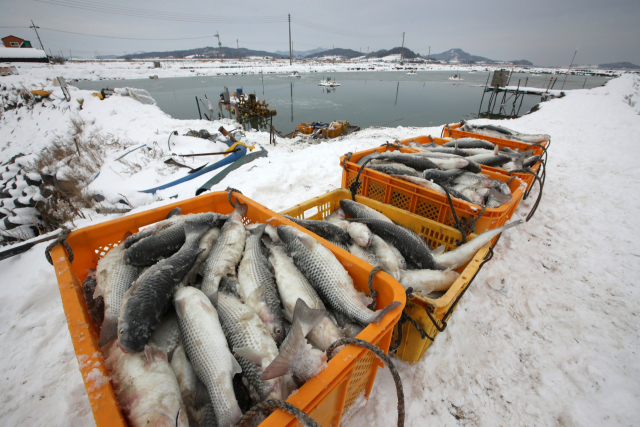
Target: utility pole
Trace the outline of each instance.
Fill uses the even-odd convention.
[[[333,45],[333,64],[335,64],[335,45]]]
[[[237,48],[238,62],[240,58],[239,55],[239,41],[237,38]]]
[[[72,55],[71,50],[69,50],[70,54],[70,60],[72,60]]]
[[[288,14],[289,30],[289,38],[290,56],[290,65],[292,65],[292,51],[291,32],[291,19],[290,14]]]
[[[428,61],[429,63],[430,59],[430,46],[429,46]]]
[[[570,69],[571,69],[573,63],[578,50],[576,49],[573,56],[571,63],[568,70],[567,69],[567,74],[565,74],[565,78],[562,85],[561,90],[563,90],[564,86],[565,83]]]
[[[222,44],[221,44],[218,31],[217,30],[217,34],[214,36],[218,38],[219,51],[221,62],[223,61],[222,52],[221,48]]]
[[[403,37],[402,41],[401,56],[401,65],[403,65],[403,54],[404,42],[405,32],[403,32],[402,39]]]
[[[366,59],[368,60],[369,56],[369,45],[367,48],[367,55]]]
[[[35,26],[35,25],[31,19],[32,24],[33,25],[28,28],[33,28],[36,33],[36,34],[41,46],[41,48],[43,51],[45,50],[42,43],[38,33],[36,29],[41,27]]]

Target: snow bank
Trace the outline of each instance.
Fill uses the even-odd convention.
[[[634,425],[640,414],[637,403],[640,392],[640,338],[636,318],[640,308],[638,285],[637,218],[640,158],[634,137],[640,132],[639,82],[628,74],[596,89],[571,91],[566,97],[543,103],[539,111],[515,120],[495,122],[522,132],[552,134],[547,182],[540,207],[532,220],[502,237],[493,260],[485,266],[463,298],[448,326],[415,367],[395,360],[402,377],[407,407],[407,426],[436,425],[524,425],[573,426]],[[19,256],[0,262],[0,313],[4,341],[0,354],[5,396],[0,405],[0,416],[6,425],[92,425],[93,421],[64,318],[53,269],[44,261],[44,243]],[[275,212],[340,187],[339,155],[381,145],[387,141],[425,134],[439,135],[441,128],[397,128],[368,128],[353,135],[311,145],[300,139],[279,141],[277,146],[268,146],[268,133],[247,132],[245,139],[263,144],[270,155],[240,167],[212,189],[216,192],[232,186]],[[170,132],[204,128],[213,133],[221,124],[230,129],[233,122],[180,121],[171,118],[154,106],[143,105],[125,97],[112,97],[100,102],[87,91],[71,90],[72,97],[86,99],[83,111],[60,109],[68,104],[57,101],[29,112],[19,109],[3,114],[0,130],[3,162],[17,152],[37,152],[57,133],[67,132],[71,113],[80,115],[88,124],[88,131],[102,131],[136,146],[144,143],[169,151],[201,149],[188,139],[178,138],[170,148],[166,143]],[[133,198],[142,184],[170,179],[186,171],[162,169],[165,165],[143,156],[137,150],[121,160],[134,164],[150,160],[143,170],[124,175],[111,154],[100,174],[112,173],[104,182],[98,180],[92,185]],[[354,415],[348,426],[387,426],[396,424],[396,397],[387,369],[380,371],[367,407]],[[136,212],[191,197],[209,175],[157,193],[156,199],[133,199]],[[525,217],[536,197],[535,192],[521,204],[513,219]],[[80,227],[118,217],[93,215],[75,224]],[[201,159],[187,164],[200,165]]]
[[[0,58],[45,58],[47,57],[46,53],[42,50],[37,49],[33,48],[12,48],[0,47]]]

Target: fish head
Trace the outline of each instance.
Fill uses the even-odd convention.
[[[348,231],[351,237],[359,246],[364,247],[369,247],[371,244],[373,236],[371,232],[368,227],[364,224],[355,222],[351,222],[348,228]]]
[[[136,353],[144,349],[146,343],[134,334],[128,323],[123,321],[119,319],[117,332],[118,336],[118,345],[122,351],[129,354]]]
[[[278,347],[280,346],[283,341],[285,337],[285,334],[283,325],[281,321],[276,321],[273,325],[270,331],[270,333],[272,336]]]

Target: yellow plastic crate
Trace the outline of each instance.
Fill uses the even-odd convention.
[[[490,241],[479,250],[470,262],[456,270],[461,274],[448,291],[438,298],[428,298],[419,294],[412,294],[407,300],[405,311],[431,338],[435,339],[438,333],[444,329],[460,298],[479,270],[490,249]],[[382,213],[395,222],[420,234],[433,249],[445,244],[447,251],[456,248],[455,242],[463,237],[458,230],[426,218],[357,194],[355,200]],[[341,199],[351,199],[351,193],[344,189],[338,189],[321,196],[314,198],[281,212],[280,214],[302,219],[321,220],[327,217],[338,208]],[[401,342],[396,352],[396,357],[411,364],[417,364],[433,341],[428,338],[423,338],[421,334],[409,321],[402,326]],[[397,341],[398,333],[396,324],[393,341]],[[438,323],[437,327],[429,317],[429,314]],[[467,239],[475,238],[476,234],[470,234]]]

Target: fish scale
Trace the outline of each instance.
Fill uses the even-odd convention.
[[[278,353],[277,345],[264,324],[254,311],[235,297],[220,291],[218,299],[218,314],[223,329],[232,350],[243,348],[251,349],[262,356],[261,366],[266,367],[277,357]],[[243,375],[254,390],[259,396],[261,400],[271,398],[282,399],[283,395],[280,380],[275,380],[264,381],[260,380],[261,370],[258,366],[245,358],[239,356],[238,361],[243,370]]]
[[[218,288],[221,280],[223,277],[236,275],[236,268],[241,259],[245,245],[246,233],[242,218],[247,210],[247,205],[238,202],[234,211],[229,217],[222,228],[221,233],[203,264],[202,282],[201,289],[209,298],[213,303],[217,297]]]
[[[332,309],[364,325],[379,321],[385,313],[397,306],[394,302],[384,309],[374,312],[366,307],[361,300],[363,295],[354,288],[353,281],[345,269],[330,251],[323,246],[312,237],[292,227],[286,226],[278,226],[278,234],[287,247],[287,251],[292,257],[295,264]]]
[[[209,228],[219,226],[228,217],[212,212],[195,214],[180,216],[180,221],[168,227],[163,229],[156,234],[143,238],[128,248],[125,256],[128,263],[138,266],[145,266],[153,263],[163,258],[168,258],[180,249],[185,242],[185,234],[184,225],[187,221],[193,224],[206,224]]]
[[[121,311],[118,320],[119,344],[123,349],[133,352],[140,351],[149,341],[153,333],[160,323],[163,316],[167,311],[177,284],[184,278],[195,262],[197,255],[202,251],[199,247],[199,241],[201,237],[208,229],[208,225],[202,223],[194,224],[187,222],[185,226],[187,237],[183,247],[174,255],[157,263],[142,274],[123,299]]]
[[[123,298],[125,294],[139,276],[139,269],[126,263],[123,258],[125,250],[123,244],[113,248],[98,262],[96,275],[97,281],[97,285],[93,297],[103,296],[105,307],[104,318],[100,333],[99,346],[105,346],[109,341],[117,336],[117,320],[120,313]]]
[[[185,351],[189,357],[198,378],[206,387],[220,427],[228,427],[234,424],[242,415],[241,411],[234,393],[232,379],[235,373],[242,371],[230,351],[216,311],[205,294],[193,287],[182,287],[176,292],[174,300]]]
[[[260,318],[266,324],[267,328],[277,343],[281,343],[284,337],[283,328],[283,315],[275,281],[269,267],[268,261],[261,247],[261,237],[266,224],[253,230],[251,236],[247,238],[245,251],[238,270],[238,292],[243,300]]]

